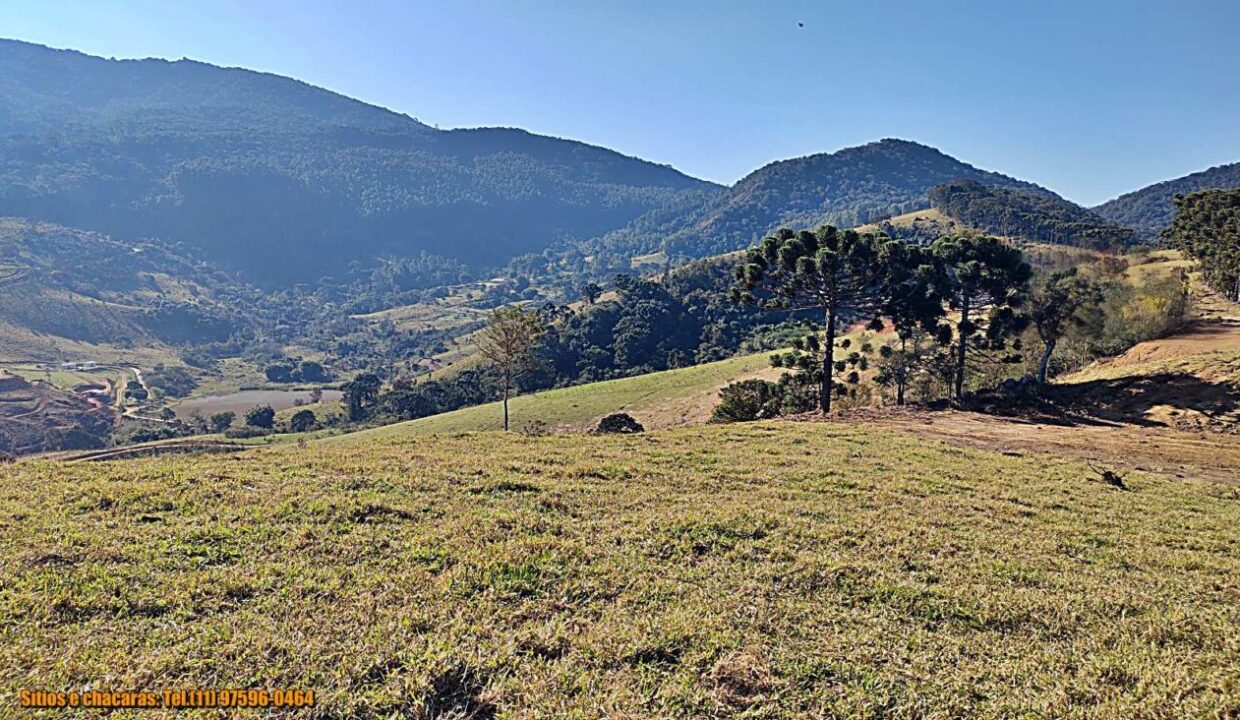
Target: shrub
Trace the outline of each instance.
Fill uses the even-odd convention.
[[[299,433],[310,431],[317,425],[317,418],[312,411],[303,409],[293,414],[289,422],[289,426],[292,432]]]
[[[4,451],[0,451],[0,464],[8,464],[16,462],[16,456],[10,452]]]
[[[543,437],[551,434],[548,424],[544,421],[536,419],[528,422],[522,426],[520,431],[522,435],[529,437]]]
[[[273,434],[273,429],[253,426],[231,427],[224,432],[224,437],[232,439],[239,439],[261,437]]]
[[[721,400],[712,413],[711,422],[742,422],[777,417],[784,400],[784,389],[780,384],[763,380],[754,379],[731,383],[720,391]]]
[[[274,424],[275,413],[273,408],[268,405],[254,407],[245,413],[245,424],[249,426],[268,429],[272,428]]]
[[[211,429],[216,432],[222,432],[229,428],[233,423],[236,417],[235,413],[231,411],[223,411],[225,412],[216,413],[211,416],[209,420]]]
[[[197,382],[185,367],[179,366],[167,366],[160,364],[142,374],[146,384],[160,390],[169,397],[184,397],[190,394],[197,386]]]
[[[639,423],[630,415],[626,413],[616,413],[607,416],[601,419],[597,427],[595,432],[601,434],[631,434],[644,432],[644,427]]]

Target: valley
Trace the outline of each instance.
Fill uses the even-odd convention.
[[[289,19],[256,7],[228,34],[237,56],[262,36],[274,69],[313,59],[331,86],[440,113],[441,125],[288,76],[188,59],[117,59],[0,38],[0,718],[24,716],[29,692],[310,689],[315,705],[241,712],[318,720],[577,718],[1147,719],[1240,718],[1240,162],[1181,174],[1229,151],[1203,114],[1163,148],[1137,139],[1190,100],[1195,59],[1226,55],[1199,25],[1170,62],[1161,43],[1185,29],[1116,7],[1105,23],[1160,41],[1140,48],[1140,74],[1114,79],[1094,67],[1109,46],[1024,56],[1007,19],[1000,48],[970,29],[992,10],[977,7],[950,31],[976,44],[966,67],[944,47],[939,6],[873,35],[841,8],[804,7],[778,8],[645,9],[639,42],[610,21],[632,7],[539,8],[536,27],[517,30],[528,9],[409,3],[402,21],[380,28],[377,5],[315,36],[313,2]],[[377,48],[395,27],[405,65],[325,50],[364,31]],[[1104,100],[1171,67],[1177,91],[1139,97],[1140,114]],[[114,707],[109,718],[216,718],[228,708]],[[1023,101],[1073,89],[1068,72],[1090,91],[1065,108],[1088,132]],[[452,126],[479,117],[563,130],[564,138],[510,127]],[[1054,28],[1104,37],[1081,7]],[[709,158],[701,179],[655,156]],[[912,44],[921,54],[894,72],[868,74]],[[473,12],[469,28],[435,27],[434,16]],[[1133,157],[1096,161],[1117,136]],[[726,20],[746,44],[716,41]],[[121,12],[129,34],[148,20]],[[836,56],[856,36],[865,51]],[[204,38],[220,28],[198,16]]]

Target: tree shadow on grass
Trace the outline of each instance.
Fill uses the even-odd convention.
[[[971,409],[990,414],[1012,417],[1038,423],[1071,426],[1077,425],[1167,427],[1179,424],[1181,419],[1194,418],[1196,424],[1228,424],[1240,421],[1240,391],[1230,384],[1210,382],[1186,373],[1161,373],[1147,376],[1135,376],[1050,386],[1026,398],[989,394],[976,398]]]

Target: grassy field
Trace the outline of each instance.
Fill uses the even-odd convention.
[[[0,705],[7,715],[19,688],[308,687],[319,692],[314,717],[610,717],[643,718],[961,717],[1222,718],[1240,714],[1240,537],[1240,492],[1229,486],[1134,472],[1127,493],[1094,481],[1083,463],[1033,453],[1020,456],[953,447],[863,425],[763,423],[676,429],[632,437],[464,435],[373,439],[347,452],[327,443],[256,450],[241,455],[170,458],[99,464],[23,463],[0,470]],[[161,717],[159,711],[132,711],[111,717]]]
[[[515,430],[534,420],[542,421],[552,428],[565,431],[591,429],[604,414],[627,411],[639,421],[652,427],[666,427],[705,419],[716,402],[718,389],[735,380],[758,376],[776,377],[769,364],[770,352],[755,354],[692,367],[520,396],[510,400],[511,423]],[[368,442],[374,438],[394,435],[446,433],[502,429],[502,405],[496,402],[343,436],[341,440]]]
[[[398,329],[415,330],[439,329],[443,330],[452,329],[483,320],[487,317],[487,311],[466,306],[462,300],[456,304],[445,302],[424,303],[402,306],[367,314],[352,316],[356,319],[373,322],[385,320],[391,321]]]

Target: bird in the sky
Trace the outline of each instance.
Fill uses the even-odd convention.
[[[804,22],[799,21],[798,24],[798,25],[800,28],[804,28],[805,26]]]

